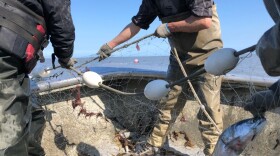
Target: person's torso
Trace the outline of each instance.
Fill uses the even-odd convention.
[[[0,0],[0,17],[2,17],[0,21],[1,30],[0,33],[1,36],[6,36],[6,40],[1,40],[1,48],[5,51],[10,53],[14,53],[20,57],[24,57],[24,53],[25,47],[28,43],[33,45],[34,50],[39,50],[41,42],[45,39],[44,35],[46,31],[46,25],[45,21],[43,17],[43,11],[41,3],[39,1],[41,0]],[[21,48],[14,48],[21,45]]]
[[[32,0],[34,1],[28,0],[0,0],[0,39],[1,37],[0,44],[0,50],[7,53],[14,57],[24,60],[26,67],[27,74],[33,69],[36,64],[38,57],[37,53],[44,48],[44,44],[47,40],[45,19],[43,17],[43,11],[42,6],[39,0]]]
[[[196,60],[196,58],[200,56],[213,50],[214,49],[221,48],[223,45],[221,38],[220,24],[218,16],[215,5],[213,5],[212,14],[212,25],[210,28],[202,30],[198,32],[190,33],[181,32],[173,33],[171,37],[169,38],[172,48],[176,47],[176,48],[180,55],[186,55],[187,53],[189,59],[192,60],[189,64],[203,64],[204,60],[206,59],[207,55],[203,56],[203,58]],[[158,12],[158,16],[162,22],[162,23],[166,23],[179,21],[184,20],[192,15],[191,8],[193,4],[193,0],[154,0],[154,4],[155,4]]]
[[[165,17],[172,16],[185,12],[190,12],[189,6],[190,2],[190,0],[154,0],[154,4],[155,3],[158,10],[158,14],[159,18],[163,18]]]

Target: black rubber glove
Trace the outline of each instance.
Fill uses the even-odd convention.
[[[276,93],[271,90],[264,90],[266,91],[261,91],[256,93],[252,96],[251,101],[247,103],[247,105],[243,108],[247,111],[251,112],[253,115],[254,116],[264,116],[264,113],[268,110],[270,110],[276,108],[276,107],[280,107],[279,94],[278,97]]]
[[[105,59],[111,55],[110,53],[113,49],[106,43],[107,44],[102,45],[97,54],[98,56],[99,54],[99,61],[101,61]]]
[[[59,58],[58,61],[62,68],[63,68],[70,69],[68,68],[75,66],[73,65],[77,63],[76,59],[72,58],[65,58],[63,59]]]

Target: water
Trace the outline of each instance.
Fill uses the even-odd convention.
[[[101,75],[105,75],[109,73],[113,74],[116,73],[120,74],[127,73],[139,73],[145,75],[147,72],[161,75],[165,73],[167,69],[169,61],[168,56],[149,56],[147,57],[111,57],[107,59],[100,62],[96,61],[90,63],[78,69],[82,71],[91,70],[100,74]],[[258,57],[254,54],[245,55],[241,56],[241,60],[235,69],[234,69],[225,76],[226,81],[227,80],[239,82],[250,82],[261,85],[270,85],[279,79],[279,77],[271,77],[266,74],[262,66]],[[52,71],[50,75],[52,76],[51,78],[37,79],[32,83],[45,82],[49,82],[47,83],[55,82],[75,77],[78,75],[72,71],[59,68]],[[46,62],[42,64],[38,63],[36,67],[30,75],[32,78],[37,72],[52,66],[50,59],[46,59]],[[78,58],[77,61],[78,61],[77,65],[84,63],[84,62],[93,58]],[[135,63],[134,59],[138,59],[139,63]],[[60,65],[57,62],[56,65]]]

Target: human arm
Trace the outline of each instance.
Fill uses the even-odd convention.
[[[116,47],[118,45],[130,39],[136,35],[140,30],[141,29],[148,29],[150,24],[152,23],[157,16],[157,14],[155,6],[151,0],[143,0],[138,12],[136,15],[132,17],[132,22],[125,27],[119,34],[119,35],[109,42],[108,41],[108,45],[112,48]]]
[[[193,0],[188,4],[191,14],[192,15],[182,21],[172,22],[168,23],[168,28],[170,29],[171,33],[174,32],[189,32],[187,33],[197,32],[201,30],[210,28],[212,23],[212,14],[213,0]]]
[[[141,28],[137,26],[133,23],[130,23],[113,39],[107,43],[103,44],[99,50],[97,54],[99,55],[99,61],[103,60],[110,56],[110,51],[112,51],[114,47],[115,47],[130,39],[136,35],[140,30]]]
[[[189,32],[187,33],[197,32],[201,30],[210,28],[212,21],[211,17],[199,17],[191,15],[191,16],[184,20],[176,22],[173,22],[167,23],[167,27],[168,27],[171,33],[176,32]]]
[[[48,35],[50,35],[50,40],[54,49],[54,54],[58,57],[59,61],[59,63],[63,65],[68,66],[72,62],[68,62],[70,61],[74,62],[69,58],[71,58],[73,54],[75,35],[75,28],[72,19],[70,8],[70,0],[58,0],[54,1],[42,1],[43,11],[44,9],[44,14],[47,26]]]
[[[121,44],[126,41],[127,41],[133,37],[139,32],[141,28],[137,26],[132,22],[126,26],[115,38],[107,43],[109,47],[113,49],[115,47]]]
[[[132,18],[132,22],[127,25],[114,39],[102,45],[97,54],[99,55],[99,61],[100,61],[110,56],[110,51],[112,51],[114,47],[115,47],[130,39],[136,35],[141,29],[147,29],[150,27],[149,26],[157,16],[154,11],[153,5],[152,5],[150,0],[143,0],[138,12],[137,15],[133,16]]]
[[[189,11],[190,15],[186,18],[182,20],[177,21],[173,21],[166,23],[163,24],[158,27],[155,34],[159,34],[158,37],[167,37],[173,33],[178,32],[182,32],[191,33],[210,28],[212,24],[212,13],[213,1],[211,0],[195,0],[191,2],[190,2],[185,6],[189,8]],[[160,29],[163,30],[160,34]],[[162,29],[162,28],[166,28],[167,29]]]
[[[191,16],[187,18],[187,19],[175,22],[166,23],[162,24],[156,29],[155,34],[158,37],[167,37],[171,35],[172,33],[177,32],[184,32],[188,33],[197,32],[201,30],[210,28],[210,27],[212,23],[212,19],[208,17],[201,17]]]
[[[280,80],[279,80],[273,84],[268,90],[260,91],[253,94],[250,101],[245,105],[244,109],[247,111],[251,112],[254,116],[263,115],[266,111],[271,110],[277,107],[280,107]]]
[[[266,32],[263,35],[258,42],[256,48],[256,52],[260,59],[263,67],[268,75],[273,76],[279,76],[280,74],[280,52],[279,54],[280,48],[280,21],[278,21],[275,25]]]

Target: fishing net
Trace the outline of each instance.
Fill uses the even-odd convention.
[[[135,142],[145,140],[152,130],[160,113],[160,107],[163,107],[156,101],[148,100],[143,94],[131,95],[125,95],[113,92],[103,88],[90,88],[81,84],[81,79],[74,71],[59,69],[52,71],[48,77],[39,77],[34,73],[51,66],[50,62],[48,62],[34,70],[35,72],[31,75],[33,83],[32,103],[41,105],[46,110],[46,127],[43,135],[42,144],[47,155],[116,155],[130,151],[134,148]],[[143,93],[146,84],[152,80],[157,79],[164,79],[168,64],[168,57],[170,49],[167,40],[151,37],[149,37],[137,43],[119,50],[109,58],[101,62],[93,61],[81,66],[77,65],[82,72],[92,70],[101,74],[105,85],[126,93]],[[252,95],[258,91],[267,89],[271,82],[265,81],[259,81],[254,75],[254,71],[260,71],[259,66],[249,66],[245,73],[240,69],[236,69],[241,77],[245,75],[249,76],[249,80],[240,81],[231,77],[238,74],[231,74],[228,78],[224,78],[221,93],[221,102],[224,109],[224,128],[242,119],[250,117],[250,113],[243,110],[244,105],[249,100]],[[166,151],[162,155],[175,154],[171,152],[181,151],[186,152],[190,155],[202,155],[201,148],[203,146],[198,129],[198,122],[196,116],[199,110],[199,106],[192,93],[189,89],[184,89],[184,98],[189,99],[183,110],[178,117],[168,137],[169,142],[176,150]],[[278,132],[275,127],[271,127],[271,131],[274,141],[264,144],[268,147],[263,151],[272,153],[278,150],[279,151],[276,139]],[[247,54],[242,57],[239,66],[243,63],[247,64],[246,59],[254,58],[256,54]],[[81,58],[77,61],[81,64],[95,57],[91,54],[90,58]],[[71,80],[64,82],[65,78]],[[273,113],[270,118],[275,118]]]

